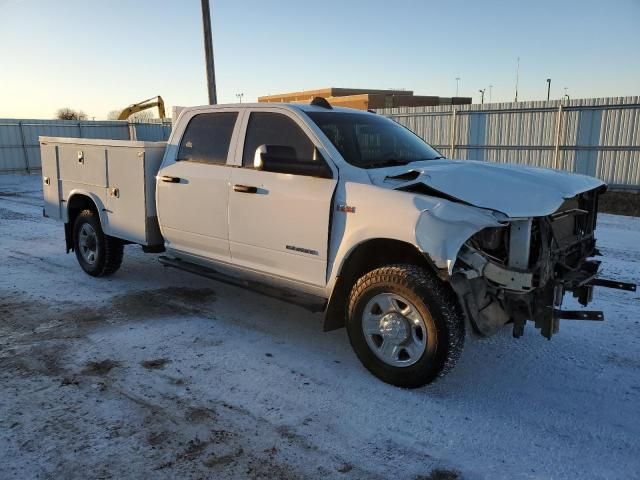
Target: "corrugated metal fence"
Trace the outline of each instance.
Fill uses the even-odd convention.
[[[378,113],[388,116],[409,128],[450,158],[481,160],[504,163],[514,163],[561,169],[598,177],[610,184],[613,188],[640,190],[640,96],[605,98],[579,99],[568,101],[538,101],[473,105],[379,109]]]
[[[38,138],[44,136],[86,138],[97,138],[123,140],[133,139],[151,141],[158,141],[167,140],[171,131],[171,121],[167,120],[144,123],[121,121],[84,121],[0,119],[0,173],[37,171],[41,168],[40,153]]]
[[[626,97],[572,100],[568,102],[547,101],[428,107],[406,107],[377,110],[381,114],[386,115],[411,129],[450,158],[485,160],[495,162],[506,162],[561,169],[598,177],[617,188],[640,190],[640,97]],[[0,173],[40,170],[39,135],[53,136],[114,139],[167,140],[171,130],[171,121],[142,123],[132,123],[124,121],[81,121],[0,119]]]

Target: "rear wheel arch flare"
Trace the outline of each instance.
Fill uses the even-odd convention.
[[[102,213],[98,207],[96,200],[86,193],[78,192],[73,194],[68,198],[66,207],[67,215],[67,220],[65,224],[65,236],[67,253],[74,250],[73,233],[73,228],[78,215],[84,210],[88,209],[95,212],[100,220],[101,224],[103,224],[103,218]]]
[[[77,216],[82,210],[89,209],[94,211],[100,216],[100,212],[94,199],[90,196],[86,194],[82,193],[76,193],[68,198],[67,205],[68,223],[73,224]]]

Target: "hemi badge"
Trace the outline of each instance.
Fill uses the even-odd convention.
[[[356,207],[352,206],[349,206],[345,204],[338,204],[337,206],[337,210],[342,212],[349,213],[355,213],[356,211]]]

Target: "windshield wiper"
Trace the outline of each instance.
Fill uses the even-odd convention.
[[[404,160],[397,158],[391,158],[384,161],[378,162],[374,162],[366,164],[361,165],[362,168],[379,168],[391,166],[404,166],[414,162],[434,160],[440,159],[444,159],[444,156],[435,156],[437,157],[430,158],[411,160]]]
[[[361,165],[361,167],[366,168],[378,168],[390,166],[403,166],[412,162],[404,160],[393,158],[380,162],[374,162],[366,164]]]

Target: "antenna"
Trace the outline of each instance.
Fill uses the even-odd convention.
[[[315,97],[311,100],[310,105],[328,109],[333,109],[333,108],[330,104],[325,98],[321,97]]]

